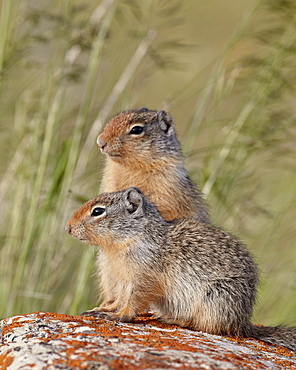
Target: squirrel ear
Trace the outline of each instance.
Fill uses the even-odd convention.
[[[140,108],[139,109],[138,107],[137,112],[147,112],[148,110],[148,108],[144,107]]]
[[[173,119],[166,111],[161,110],[157,112],[157,116],[160,127],[165,133],[168,133],[170,129],[171,128],[172,128],[174,124],[174,120]]]
[[[143,195],[139,189],[135,187],[131,187],[125,191],[123,196],[124,200],[124,204],[125,208],[130,214],[136,212],[137,210],[142,208],[143,200]]]

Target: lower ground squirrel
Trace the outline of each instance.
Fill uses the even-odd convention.
[[[238,239],[222,230],[206,223],[201,223],[192,218],[169,221],[164,220],[154,205],[135,187],[123,191],[103,194],[87,202],[78,209],[66,225],[66,230],[74,237],[91,245],[99,246],[108,264],[110,280],[109,284],[115,284],[113,296],[108,305],[99,309],[122,321],[132,321],[140,311],[152,307],[163,321],[194,329],[216,334],[224,334],[237,337],[251,337],[283,346],[296,352],[296,328],[274,327],[258,327],[250,323],[250,319],[256,294],[257,274],[256,266],[248,252]]]

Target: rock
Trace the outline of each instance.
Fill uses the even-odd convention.
[[[147,314],[140,317],[132,323],[123,323],[106,319],[101,313],[94,316],[73,316],[41,312],[31,314],[21,315],[2,320],[1,325],[2,329],[0,353],[0,369],[15,370],[29,370],[77,369],[98,370],[121,369],[225,369],[296,369],[296,359],[294,353],[284,348],[267,344],[253,339],[238,340],[231,338],[212,335],[181,328],[174,325],[164,324]]]

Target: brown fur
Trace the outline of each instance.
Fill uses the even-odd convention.
[[[133,184],[140,189],[148,198],[153,200],[153,202],[166,220],[171,220],[183,217],[189,217],[193,216],[191,203],[185,193],[176,192],[178,186],[176,183],[176,178],[172,176],[172,170],[165,165],[160,165],[152,171],[148,172],[144,170],[140,176],[140,171],[133,171],[113,161],[109,158],[107,158],[104,174],[104,183],[103,187],[104,192],[108,192],[123,190],[130,187]],[[155,183],[159,184],[157,188],[155,188]]]
[[[159,112],[145,109],[122,112],[110,120],[97,140],[102,152],[107,155],[105,168],[101,186],[101,192],[111,192],[123,190],[133,186],[138,187],[155,205],[165,220],[170,220],[185,217],[193,217],[203,222],[208,222],[208,216],[207,209],[200,192],[196,189],[187,176],[179,143],[176,137],[173,118],[167,113],[163,111]],[[116,289],[116,282],[110,285],[109,269],[106,258],[101,254],[98,259],[98,268],[102,282],[101,288],[107,300],[112,302],[112,289]],[[143,133],[139,135],[131,135],[130,130],[136,125],[143,126]],[[106,307],[106,299],[101,305]]]
[[[194,217],[204,222],[208,221],[206,206],[199,192],[192,184],[187,176],[179,143],[175,135],[173,118],[165,112],[161,115],[157,111],[141,110],[122,112],[110,120],[103,131],[99,136],[97,141],[102,151],[107,157],[101,188],[101,192],[110,192],[122,190],[132,186],[138,187],[156,206],[166,220],[185,217]],[[137,123],[144,126],[143,135],[130,135],[130,129]],[[169,131],[162,129],[160,122],[165,122]]]
[[[152,307],[163,321],[176,324],[196,330],[200,330],[215,334],[223,334],[239,337],[252,337],[283,346],[296,351],[296,328],[274,327],[260,327],[250,324],[250,319],[256,294],[257,270],[253,260],[244,246],[238,239],[222,230],[206,223],[201,223],[191,217],[171,222],[165,221],[152,203],[136,187],[119,192],[105,193],[83,205],[67,223],[66,229],[73,237],[101,248],[108,267],[108,283],[113,286],[111,301],[109,295],[107,307],[99,307],[99,311],[111,312],[110,317],[124,321],[132,321],[140,311]],[[93,211],[97,209],[104,210],[98,217]]]

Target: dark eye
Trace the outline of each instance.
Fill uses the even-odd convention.
[[[133,126],[129,133],[129,134],[138,135],[142,133],[143,133],[144,129],[144,127],[143,126],[135,125],[137,126]]]
[[[91,215],[91,216],[95,217],[103,215],[105,212],[105,208],[101,207],[96,207],[92,210]]]

